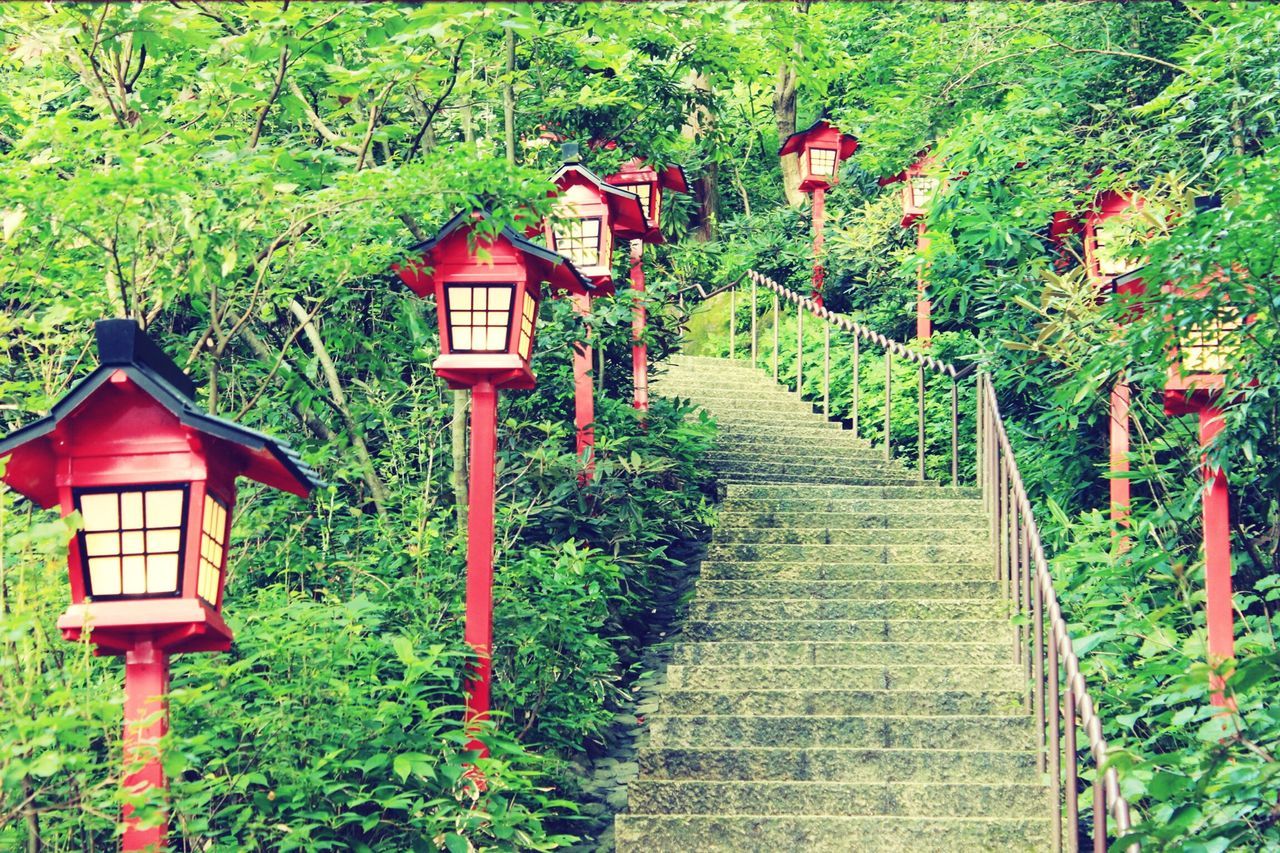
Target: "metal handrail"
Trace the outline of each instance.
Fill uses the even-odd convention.
[[[858,435],[861,341],[879,346],[886,353],[884,439],[886,461],[891,458],[892,359],[895,355],[917,365],[918,417],[917,461],[920,478],[924,479],[925,370],[950,379],[952,486],[958,485],[959,430],[958,382],[975,374],[975,425],[976,477],[988,517],[994,550],[994,574],[1005,597],[1027,621],[1015,626],[1014,655],[1031,685],[1026,698],[1035,719],[1037,771],[1049,774],[1057,817],[1052,827],[1053,851],[1081,851],[1079,801],[1080,783],[1077,729],[1084,729],[1095,768],[1105,768],[1109,752],[1097,710],[1088,692],[1056,594],[1040,534],[1000,412],[991,376],[970,366],[962,368],[907,347],[832,311],[756,272],[752,272],[713,293],[730,291],[730,358],[736,357],[737,289],[746,279],[751,283],[750,359],[755,366],[759,355],[758,287],[773,293],[773,376],[779,379],[781,302],[796,306],[796,392],[803,393],[804,351],[803,318],[806,313],[824,322],[823,412],[830,417],[830,333],[832,326],[853,335],[852,421]],[[1109,812],[1117,837],[1132,829],[1130,806],[1121,793],[1115,768],[1094,773],[1092,849],[1097,853],[1107,850]],[[1137,843],[1127,849],[1139,851]]]

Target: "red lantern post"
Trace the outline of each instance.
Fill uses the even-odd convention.
[[[892,177],[880,179],[880,185],[885,186],[894,183],[902,183],[901,194],[903,212],[902,227],[915,227],[917,234],[917,253],[922,254],[928,249],[930,242],[927,236],[926,219],[927,213],[942,185],[940,180],[935,174],[935,159],[926,150],[918,153],[916,161],[902,172]],[[917,338],[927,345],[931,339],[932,328],[931,317],[931,302],[927,297],[927,276],[923,264],[917,274]]]
[[[507,228],[495,233],[477,233],[477,226],[489,216],[486,212],[456,215],[435,237],[411,247],[412,261],[392,266],[402,281],[419,297],[435,297],[441,353],[432,367],[453,388],[470,388],[472,398],[465,639],[476,655],[466,690],[466,720],[473,725],[488,719],[491,706],[492,600],[497,408],[498,391],[503,388],[530,389],[535,383],[531,362],[537,315],[544,282],[553,290],[566,290],[575,294],[589,292],[591,285],[562,257],[532,243]],[[488,750],[478,736],[470,746],[484,756]]]
[[[638,196],[648,227],[645,237],[630,240],[630,280],[634,297],[633,306],[632,337],[633,407],[642,412],[648,411],[647,347],[643,339],[646,323],[646,312],[644,301],[645,282],[643,268],[643,247],[645,243],[660,243],[665,242],[659,227],[663,190],[685,193],[689,192],[687,180],[680,166],[669,166],[659,172],[639,158],[635,158],[622,166],[619,172],[607,177],[605,182]]]
[[[822,292],[825,274],[822,262],[822,253],[824,241],[825,192],[836,184],[839,178],[839,163],[851,156],[858,148],[858,140],[850,134],[843,133],[824,119],[820,119],[808,128],[788,136],[779,150],[779,157],[795,155],[799,158],[800,190],[813,195],[811,210],[814,252],[814,265],[811,297],[820,307],[823,301]]]
[[[1177,329],[1175,347],[1165,385],[1164,406],[1167,415],[1198,414],[1200,446],[1207,449],[1223,427],[1225,406],[1229,401],[1223,399],[1227,373],[1235,366],[1236,349],[1231,340],[1242,325],[1240,317]],[[1228,481],[1222,469],[1211,464],[1206,453],[1202,458],[1202,470],[1205,481],[1202,511],[1209,663],[1219,668],[1234,658],[1234,612],[1232,594]],[[1211,704],[1222,707],[1232,707],[1224,693],[1225,677],[1215,674],[1211,678]],[[1219,272],[1205,279],[1193,296],[1198,299],[1207,298],[1215,284],[1225,280],[1225,272]],[[1166,293],[1176,291],[1176,285],[1165,286]]]
[[[1123,232],[1142,205],[1141,200],[1131,194],[1109,191],[1097,196],[1084,224],[1084,246],[1086,270],[1090,280],[1100,293],[1113,290],[1117,279],[1137,269],[1143,262],[1129,257],[1123,246]],[[1123,373],[1112,389],[1110,402],[1109,437],[1110,500],[1112,520],[1119,524],[1127,524],[1131,502],[1130,465],[1130,388]]]
[[[568,258],[592,284],[595,292],[607,295],[613,292],[612,268],[615,239],[642,239],[649,230],[639,196],[608,184],[582,165],[576,144],[563,146],[564,164],[551,178],[558,192],[554,220],[548,220],[544,226],[548,247]],[[577,429],[577,454],[584,459],[586,472],[593,470],[594,426],[594,389],[592,379],[592,350],[588,343],[590,328],[584,328],[584,340],[575,346],[574,361],[575,393],[575,422]],[[591,294],[584,289],[572,294],[573,305],[581,316],[590,316]]]
[[[230,523],[239,475],[305,497],[319,484],[315,472],[282,442],[201,411],[194,402],[195,384],[130,320],[105,320],[95,324],[100,366],[54,405],[50,414],[0,440],[0,457],[9,459],[2,478],[10,487],[43,508],[60,507],[63,516],[79,511],[84,525],[69,543],[70,607],[57,623],[65,639],[94,642],[97,654],[125,657],[124,765],[129,768],[124,787],[134,793],[167,787],[156,746],[168,727],[169,656],[174,653],[228,650],[233,635],[221,616]],[[126,805],[122,848],[127,851],[165,848],[166,823],[144,828]]]

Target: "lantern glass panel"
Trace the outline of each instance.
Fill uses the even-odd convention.
[[[514,285],[507,283],[488,284],[446,284],[447,320],[451,352],[506,352],[508,347]]]
[[[939,189],[940,183],[939,178],[923,175],[911,178],[913,201],[916,207],[922,209],[929,207],[932,203]]]
[[[1099,274],[1103,276],[1119,276],[1137,269],[1145,263],[1141,257],[1134,257],[1134,247],[1132,243],[1133,225],[1126,216],[1113,216],[1102,220],[1094,227],[1093,254],[1096,261]]]
[[[530,293],[526,291],[524,295],[524,302],[521,313],[520,332],[517,351],[519,356],[526,361],[530,359],[536,311],[536,302]]]
[[[829,177],[835,174],[836,153],[835,149],[817,148],[809,149],[810,171],[812,175]]]
[[[1239,321],[1218,321],[1210,324],[1192,327],[1182,333],[1179,349],[1182,371],[1187,374],[1201,374],[1222,375],[1230,370],[1235,361],[1238,350],[1234,334],[1240,327]]]
[[[625,184],[617,185],[619,189],[633,193],[639,197],[640,202],[645,220],[652,225],[656,225],[652,217],[653,203],[653,195],[656,188],[656,184],[644,182],[643,183]]]
[[[561,221],[554,227],[555,250],[569,258],[577,267],[595,267],[600,265],[601,249],[602,219],[598,217],[587,217]]]
[[[227,532],[229,516],[226,506],[216,497],[206,494],[203,513],[199,573],[197,581],[197,594],[211,605],[217,605],[222,573],[225,565]]]
[[[143,489],[101,491],[75,490],[74,499],[84,521],[84,527],[80,535],[87,591],[95,599],[126,597],[175,595],[179,593],[179,569],[183,540],[182,520],[185,516],[187,489],[186,484],[169,484]]]

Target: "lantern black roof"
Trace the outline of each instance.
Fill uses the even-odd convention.
[[[255,453],[266,452],[297,485],[299,493],[305,494],[324,484],[317,473],[287,444],[263,433],[202,411],[192,399],[197,385],[145,333],[135,321],[125,319],[99,320],[95,325],[100,365],[93,372],[72,387],[68,393],[53,405],[49,414],[17,430],[0,440],[0,458],[23,446],[46,437],[119,370],[187,427]]]

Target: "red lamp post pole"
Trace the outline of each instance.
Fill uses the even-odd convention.
[[[469,495],[466,590],[465,641],[475,651],[476,659],[467,686],[466,718],[469,723],[487,720],[491,705],[492,598],[495,486],[497,391],[490,379],[484,379],[472,386],[471,439],[470,463],[471,485]],[[476,738],[468,746],[486,756],[489,750]]]
[[[820,308],[823,304],[824,269],[822,265],[821,256],[823,245],[823,232],[825,213],[825,189],[819,185],[813,192],[812,215],[813,247],[814,260],[811,298]]]
[[[1127,524],[1130,509],[1131,493],[1131,484],[1127,475],[1130,470],[1129,454],[1130,446],[1130,388],[1123,376],[1114,385],[1110,400],[1110,471],[1112,476],[1110,480],[1110,511],[1112,521],[1122,526]]]
[[[575,425],[577,429],[577,453],[580,458],[586,455],[585,475],[588,479],[594,467],[593,451],[594,445],[594,388],[591,375],[592,367],[592,349],[585,339],[584,341],[574,346],[573,363],[575,398]],[[590,295],[585,294],[574,294],[571,298],[575,310],[584,317],[590,314],[591,307]],[[584,335],[590,335],[590,329],[584,326]]]
[[[633,299],[632,335],[633,339],[632,356],[634,399],[633,404],[634,408],[642,412],[648,412],[649,406],[647,375],[647,345],[642,341],[647,319],[644,301],[645,283],[642,258],[643,254],[643,240],[633,239],[630,244],[630,276]]]
[[[927,344],[931,339],[932,326],[931,321],[931,302],[926,296],[926,278],[925,267],[921,266],[918,276],[917,319],[917,338],[922,342]],[[930,241],[926,234],[926,223],[923,218],[917,221],[917,250],[921,255],[929,248]]]
[[[126,770],[125,787],[133,794],[155,788],[164,790],[167,786],[159,756],[159,741],[167,731],[169,718],[166,696],[169,688],[169,663],[167,654],[155,646],[151,639],[139,639],[125,655],[125,690],[123,759]],[[167,819],[154,826],[143,828],[132,816],[135,810],[131,805],[125,805],[122,851],[162,850],[166,847]]]
[[[1222,469],[1211,466],[1206,455],[1202,463],[1206,486],[1203,496],[1203,525],[1207,605],[1208,653],[1210,663],[1215,667],[1234,657],[1234,633],[1231,571],[1228,484]],[[1223,427],[1223,412],[1210,404],[1199,410],[1200,438],[1202,447],[1207,447]],[[1224,707],[1230,704],[1224,694],[1224,678],[1216,674],[1211,677],[1211,704]]]

